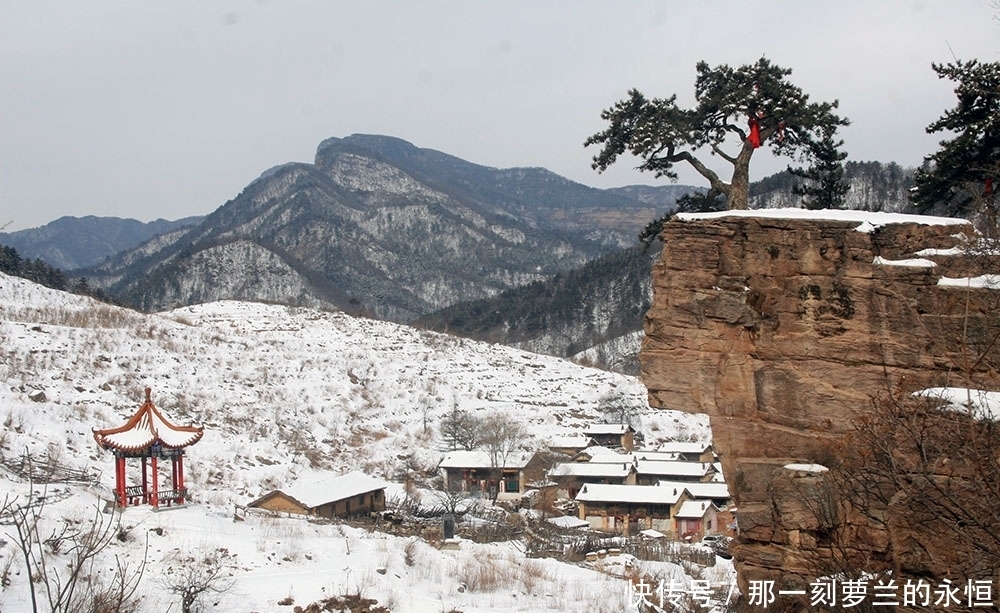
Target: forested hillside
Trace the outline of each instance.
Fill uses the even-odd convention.
[[[602,256],[573,271],[558,274],[549,281],[533,283],[509,290],[490,298],[457,304],[418,319],[415,323],[435,330],[488,341],[507,344],[538,352],[561,356],[570,356],[606,341],[640,330],[643,316],[650,303],[650,273],[652,264],[659,252],[658,246],[645,251],[636,247]]]
[[[867,162],[849,162],[844,163],[844,179],[851,186],[845,197],[845,209],[894,212],[915,212],[909,200],[909,191],[913,184],[914,169],[904,168],[895,163]],[[788,171],[784,171],[750,184],[750,209],[773,208],[802,208],[802,198],[793,192],[794,187],[801,184],[803,180]]]

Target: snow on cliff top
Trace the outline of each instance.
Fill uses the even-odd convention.
[[[783,208],[781,209],[737,210],[702,213],[679,213],[675,216],[682,221],[691,221],[731,217],[820,220],[855,222],[859,223],[858,229],[867,232],[876,227],[893,224],[912,223],[928,225],[967,225],[971,223],[964,219],[895,213],[873,212],[854,210],[814,210],[794,208]]]

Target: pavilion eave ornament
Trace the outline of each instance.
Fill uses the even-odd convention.
[[[204,434],[204,428],[200,426],[178,426],[167,420],[151,401],[151,390],[146,388],[146,400],[136,413],[120,427],[105,429],[94,429],[93,434],[96,441],[102,448],[127,453],[153,452],[162,449],[181,449],[197,443]]]

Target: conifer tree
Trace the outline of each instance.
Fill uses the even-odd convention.
[[[828,137],[831,143],[838,127],[848,125],[848,121],[835,114],[838,102],[812,103],[802,89],[785,80],[792,70],[779,67],[762,57],[754,64],[733,68],[723,65],[712,68],[705,62],[698,62],[695,89],[696,106],[690,109],[678,107],[676,94],[664,99],[648,99],[636,89],[631,90],[627,98],[602,112],[601,117],[609,122],[608,128],[589,137],[584,146],[603,144],[603,150],[593,158],[593,168],[602,172],[627,151],[644,161],[637,168],[676,181],[675,163],[686,162],[709,182],[709,194],[725,196],[728,209],[746,209],[748,205],[749,165],[754,152],[760,147],[769,146],[774,154],[811,162],[815,160],[818,144]],[[729,163],[734,171],[727,183],[694,153],[706,150]],[[736,145],[736,155],[725,152],[723,147]]]
[[[956,82],[957,105],[926,128],[928,133],[947,132],[955,134],[954,138],[941,141],[939,151],[926,157],[922,166],[915,174],[915,187],[911,193],[911,199],[918,211],[969,217],[980,213],[994,218],[997,206],[997,192],[1000,187],[1000,62],[984,63],[973,61],[931,65],[940,78],[946,78]],[[996,226],[987,219],[987,226]]]
[[[812,155],[815,163],[809,168],[788,168],[791,174],[807,181],[792,185],[792,193],[803,197],[803,203],[807,209],[840,209],[845,207],[845,197],[851,186],[844,179],[845,170],[843,162],[848,153],[839,150],[844,141],[834,139],[833,132],[829,131],[813,146]]]

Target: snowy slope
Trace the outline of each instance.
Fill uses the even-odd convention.
[[[426,565],[402,565],[403,540],[286,519],[277,527],[257,518],[233,524],[233,509],[304,473],[327,469],[340,473],[358,469],[391,481],[432,471],[441,457],[437,423],[454,405],[473,411],[504,410],[523,422],[539,442],[552,434],[573,432],[597,417],[598,398],[612,390],[622,390],[645,407],[645,389],[637,379],[583,367],[559,359],[346,315],[273,305],[221,301],[150,316],[119,309],[0,275],[0,420],[3,424],[0,452],[7,458],[27,453],[102,473],[101,488],[67,488],[49,509],[63,513],[85,512],[107,495],[114,479],[111,456],[96,446],[90,430],[118,426],[141,405],[144,387],[151,387],[153,401],[174,423],[205,425],[206,436],[189,451],[184,473],[196,504],[165,513],[129,508],[122,518],[138,532],[161,527],[163,535],[151,536],[146,611],[166,610],[150,601],[162,596],[163,587],[151,577],[180,562],[181,552],[227,549],[235,582],[215,611],[277,610],[277,601],[290,595],[301,604],[363,585],[372,598],[395,600],[398,611],[574,610],[619,610],[625,587],[601,587],[607,576],[550,561],[529,561],[554,568],[533,573],[549,579],[519,587],[520,602],[508,590],[459,592],[455,589],[462,556],[484,561],[495,555],[510,573],[530,562],[510,546],[472,546],[455,553],[423,548]],[[668,411],[646,411],[641,418],[648,442],[709,437],[707,419]],[[27,610],[16,580],[0,597],[3,611]],[[25,497],[24,485],[4,479],[3,490]],[[117,546],[134,555],[141,538]],[[9,543],[0,548],[0,564],[13,554]],[[384,566],[403,566],[384,575],[373,571]]]

